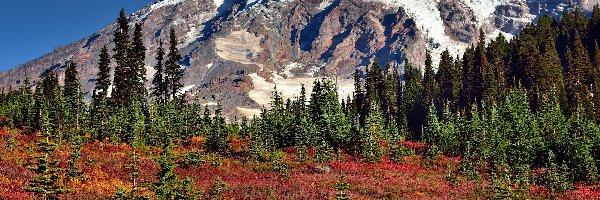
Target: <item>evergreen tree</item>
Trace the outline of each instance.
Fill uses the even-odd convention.
[[[384,120],[378,104],[374,98],[371,102],[371,107],[372,109],[366,119],[364,134],[362,137],[362,148],[361,153],[362,157],[365,162],[377,162],[381,161],[382,156],[383,152],[379,146],[378,142],[380,138],[384,138],[387,134]]]
[[[73,61],[71,61],[68,66],[65,73],[65,81],[63,95],[66,101],[67,111],[67,116],[66,123],[70,125],[78,131],[84,116],[85,108],[84,98],[79,77],[77,70],[77,64]]]
[[[182,180],[178,180],[177,175],[173,172],[177,165],[173,161],[175,156],[170,153],[171,146],[166,146],[163,150],[160,157],[157,162],[160,164],[160,168],[157,179],[159,180],[151,187],[156,194],[157,199],[165,200],[172,199],[195,199],[199,198],[200,194],[194,190],[194,184],[192,179],[188,177]]]
[[[474,66],[472,67],[471,74],[473,83],[472,90],[472,95],[474,95],[475,102],[483,100],[484,91],[484,87],[487,81],[485,76],[486,76],[489,66],[486,51],[485,34],[480,28],[479,33],[480,31],[479,41],[476,47],[474,54]]]
[[[425,63],[425,67],[423,81],[423,99],[424,105],[428,105],[432,103],[433,103],[437,96],[437,85],[435,81],[435,75],[433,69],[432,63],[432,59],[429,51],[427,51]]]
[[[411,64],[405,61],[405,81],[402,99],[403,114],[402,118],[405,118],[407,123],[406,124],[408,128],[408,132],[414,134],[410,136],[413,139],[419,139],[423,124],[425,123],[426,112],[423,103],[422,99],[423,91],[422,78],[420,73],[417,69],[413,68]]]
[[[142,24],[136,23],[134,27],[134,31],[133,35],[132,44],[129,55],[131,60],[131,64],[132,86],[132,95],[136,96],[136,98],[143,97],[147,96],[147,92],[145,87],[146,77],[145,59],[146,57],[146,49],[143,43]]]
[[[593,70],[588,53],[583,45],[581,38],[578,31],[574,30],[571,44],[567,51],[568,64],[567,67],[567,95],[569,98],[570,112],[575,113],[577,105],[581,105],[586,109],[584,109],[591,117],[591,90],[589,86],[593,84],[592,70]]]
[[[177,40],[175,30],[173,27],[170,30],[170,41],[169,52],[167,55],[167,60],[165,63],[165,76],[166,74],[165,81],[168,86],[169,92],[168,94],[170,98],[175,99],[179,90],[183,86],[180,82],[183,75],[182,70],[179,64],[183,59],[179,52],[177,48]]]
[[[119,106],[123,106],[127,105],[130,96],[132,91],[132,81],[134,77],[132,73],[132,59],[131,51],[132,45],[129,39],[129,24],[124,9],[121,9],[119,17],[117,20],[117,29],[114,33],[114,39],[113,41],[115,45],[113,49],[114,54],[113,57],[117,65],[114,71],[114,85],[112,93],[112,99],[114,103]]]
[[[70,180],[71,181],[76,179],[80,177],[83,173],[83,171],[79,169],[78,162],[81,156],[81,150],[84,143],[84,138],[81,136],[75,136],[70,138],[70,139],[71,150],[68,162],[68,168],[66,171],[66,175]]]
[[[440,65],[439,65],[437,74],[440,91],[440,103],[452,102],[455,101],[454,91],[453,72],[453,68],[454,62],[447,49],[441,53],[441,58]]]
[[[363,82],[361,77],[361,73],[362,73],[359,69],[355,69],[354,76],[354,96],[353,100],[356,113],[356,117],[358,118],[360,125],[364,125],[365,112],[363,111],[367,110],[363,108],[365,95],[363,89]]]
[[[102,50],[101,51],[98,65],[98,69],[99,71],[96,77],[96,82],[94,90],[94,101],[99,101],[97,100],[101,97],[107,97],[109,91],[108,91],[111,84],[110,75],[110,56],[108,52],[107,46],[103,46]]]
[[[540,98],[536,104],[541,107],[540,103],[546,98],[550,98],[551,92],[552,90],[557,96],[558,94],[561,105],[566,105],[567,101],[565,90],[565,85],[564,76],[561,63],[560,58],[556,49],[554,32],[551,23],[551,18],[548,16],[542,16],[539,21],[538,36],[543,38],[541,45],[541,54],[539,58],[539,84],[538,86]]]
[[[165,70],[163,64],[164,57],[165,53],[163,48],[162,45],[163,45],[162,40],[159,43],[158,54],[156,58],[157,62],[157,64],[153,67],[156,71],[152,82],[153,84],[152,95],[160,102],[165,102],[167,98],[168,94],[168,87],[165,80]]]
[[[36,143],[38,155],[37,153],[34,157],[36,162],[31,166],[26,167],[35,173],[34,177],[24,189],[25,191],[34,193],[39,198],[47,200],[55,199],[59,199],[59,195],[70,192],[70,190],[64,188],[60,183],[62,178],[61,171],[63,170],[58,167],[59,161],[53,159],[53,155],[58,145],[52,141],[50,130],[51,126],[51,122],[49,118],[49,114],[47,110],[43,109],[41,114],[42,128],[42,132],[37,136],[42,139]]]
[[[34,110],[34,103],[33,94],[31,90],[31,85],[28,78],[26,78],[23,83],[19,91],[20,93],[19,103],[22,119],[19,121],[22,122],[25,127],[29,128],[33,128]]]
[[[540,69],[538,63],[540,59],[540,52],[537,43],[537,41],[534,36],[534,29],[533,25],[529,24],[522,32],[519,42],[519,47],[518,52],[520,60],[520,64],[523,69],[524,74],[524,78],[522,83],[525,88],[528,92],[529,99],[531,100],[531,105],[533,109],[537,109],[538,96],[540,89]]]
[[[477,98],[476,90],[475,85],[477,84],[475,79],[476,75],[475,58],[475,52],[472,46],[466,49],[462,59],[462,88],[460,96],[460,109],[470,109],[472,104],[474,103]]]
[[[586,181],[594,183],[594,182],[598,181],[598,169],[594,160],[599,158],[594,152],[594,138],[597,138],[600,133],[600,128],[590,120],[588,118],[584,109],[580,105],[570,121],[571,125],[569,130],[570,136],[567,141],[569,146],[566,150],[568,159],[570,159],[568,167],[573,170],[572,174],[574,175],[575,181]]]

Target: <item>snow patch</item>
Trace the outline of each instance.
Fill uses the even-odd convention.
[[[257,64],[252,61],[256,56],[264,50],[261,47],[260,42],[263,37],[262,35],[258,36],[254,34],[244,31],[235,31],[230,34],[224,38],[217,38],[215,41],[215,50],[217,55],[223,59],[237,62],[245,64]]]
[[[468,45],[465,43],[453,40],[450,36],[446,35],[445,31],[445,27],[437,6],[438,4],[438,0],[396,0],[392,1],[386,0],[370,0],[373,1],[378,1],[389,5],[402,7],[412,19],[414,19],[418,27],[422,32],[424,38],[427,41],[426,46],[431,50],[431,54],[434,66],[437,66],[441,57],[441,53],[446,49],[447,49],[454,54],[462,54]]]
[[[194,88],[197,85],[191,84],[193,85],[189,85],[182,88],[177,92],[177,95],[182,95]]]
[[[236,107],[237,110],[243,115],[250,119],[260,116],[261,112],[261,109],[246,108],[242,107]]]
[[[258,104],[262,106],[269,107],[272,100],[272,93],[277,86],[277,91],[281,94],[284,99],[297,97],[301,90],[302,84],[304,84],[307,94],[311,93],[314,81],[321,78],[310,77],[284,78],[276,73],[275,72],[271,78],[273,82],[269,82],[264,78],[255,73],[249,74],[249,75],[255,88],[248,93],[250,98],[254,100]],[[354,91],[353,79],[337,79],[337,89],[340,100],[344,99]]]
[[[214,4],[216,8],[219,8],[224,2],[224,0],[214,0]]]
[[[301,63],[290,63],[286,65],[284,70],[283,74],[287,76],[288,78],[294,76],[294,74],[290,71],[294,69],[303,67],[303,64]]]
[[[219,105],[215,102],[208,102],[201,105],[205,106],[214,106]]]
[[[319,10],[323,10],[330,6],[334,1],[335,0],[324,0],[324,1],[320,3],[318,8]]]
[[[158,9],[163,7],[175,5],[185,1],[188,1],[186,0],[163,0],[161,1],[160,1],[150,5],[149,10],[144,13],[143,15],[139,17],[139,19],[143,19],[147,17],[149,14]]]

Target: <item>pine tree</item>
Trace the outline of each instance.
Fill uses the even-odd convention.
[[[534,37],[535,31],[534,33],[535,28],[532,24],[528,24],[521,33],[518,52],[520,60],[520,64],[523,69],[524,74],[524,78],[522,83],[526,90],[527,89],[532,108],[537,109],[538,96],[540,89],[540,67],[539,69],[540,52],[538,47],[536,38]]]
[[[423,89],[421,73],[417,69],[413,68],[411,64],[407,61],[405,61],[404,74],[405,80],[404,88],[402,98],[402,107],[404,113],[400,120],[406,119],[408,132],[414,134],[411,135],[412,139],[419,139],[422,127],[425,122],[426,112],[422,101]]]
[[[113,49],[114,54],[113,57],[117,65],[114,71],[114,85],[112,93],[112,99],[114,103],[119,106],[123,106],[127,105],[133,87],[132,83],[132,79],[135,78],[132,73],[132,59],[131,51],[132,45],[129,39],[129,26],[127,16],[126,18],[124,9],[121,9],[119,17],[117,20],[117,29],[114,33],[114,39],[113,41],[115,45]]]
[[[497,92],[498,92],[497,97],[501,97],[505,96],[508,91],[507,75],[507,51],[508,45],[506,40],[503,34],[499,32],[499,34],[496,38],[496,40],[491,43],[489,47],[488,55],[490,63],[493,67],[495,71],[496,84]],[[501,98],[495,98],[499,100]]]
[[[59,199],[59,195],[70,192],[70,190],[66,189],[60,184],[62,177],[61,173],[62,169],[58,168],[59,161],[52,158],[58,144],[54,143],[50,132],[51,122],[49,118],[49,114],[47,110],[43,109],[41,114],[42,128],[42,132],[37,136],[42,139],[36,143],[38,154],[34,156],[36,162],[31,166],[26,167],[35,173],[34,177],[24,189],[25,191],[34,193],[38,198],[45,199]]]
[[[566,105],[567,101],[565,90],[565,84],[561,61],[556,48],[554,32],[551,23],[551,18],[548,16],[542,16],[539,21],[538,36],[543,38],[540,50],[541,50],[541,54],[539,58],[539,84],[538,86],[540,98],[536,104],[540,107],[543,106],[539,104],[546,98],[551,98],[551,91],[558,95],[561,105]]]
[[[173,27],[170,30],[170,41],[169,52],[167,55],[167,60],[165,63],[165,76],[166,74],[165,81],[168,86],[169,92],[168,94],[170,98],[175,99],[179,90],[183,86],[180,82],[183,75],[181,67],[179,64],[183,59],[179,52],[177,48],[177,40],[175,30]]]
[[[68,162],[68,168],[66,171],[66,176],[70,179],[68,180],[72,181],[80,177],[83,173],[83,171],[79,169],[78,162],[81,156],[81,150],[84,142],[84,138],[81,136],[75,136],[70,138],[71,151],[70,154]]]
[[[134,96],[139,97],[144,97],[148,94],[145,87],[146,77],[146,72],[145,63],[146,53],[146,49],[143,42],[142,25],[137,22],[134,27],[134,30],[132,44],[129,55],[131,60],[131,64],[132,86],[133,87],[132,91]]]
[[[591,89],[589,86],[593,84],[593,68],[588,54],[582,42],[579,32],[574,30],[571,44],[567,51],[568,55],[567,76],[567,95],[569,98],[570,112],[575,113],[577,104],[583,106],[585,111],[591,116]]]
[[[98,101],[101,97],[107,97],[111,83],[110,76],[110,56],[108,52],[107,46],[103,46],[102,50],[101,51],[98,65],[98,69],[99,71],[96,77],[96,82],[94,90],[94,101]]]
[[[353,96],[354,108],[353,110],[355,110],[356,116],[363,125],[364,123],[364,116],[362,112],[360,111],[363,111],[363,106],[364,96],[363,85],[361,75],[362,72],[358,69],[355,69],[354,76],[353,74],[354,82],[354,92]]]
[[[63,95],[66,101],[67,111],[68,118],[66,119],[66,123],[70,125],[77,130],[81,129],[80,124],[84,116],[85,108],[84,97],[82,92],[81,85],[79,77],[77,70],[77,64],[73,61],[71,61],[65,73],[65,81]]]
[[[382,156],[383,152],[378,143],[379,139],[384,137],[387,134],[384,120],[378,104],[375,100],[371,100],[371,106],[373,109],[369,114],[366,119],[365,127],[363,135],[361,136],[362,140],[361,142],[362,144],[361,154],[363,161],[368,162],[377,162],[381,161]]]
[[[440,91],[440,103],[452,102],[456,100],[455,99],[453,91],[454,87],[453,76],[453,68],[454,62],[447,48],[441,55],[441,59],[437,74],[438,79],[437,81],[439,85]]]
[[[437,96],[437,85],[435,81],[435,75],[433,69],[432,63],[432,59],[429,51],[428,50],[426,54],[425,67],[423,81],[423,101],[425,105],[429,105],[429,104],[433,103]]]
[[[34,111],[33,122],[32,124],[33,130],[42,130],[42,118],[43,110],[46,109],[46,99],[44,93],[44,88],[41,84],[36,87],[34,98]]]
[[[466,49],[462,59],[462,88],[460,96],[460,109],[470,109],[472,104],[474,103],[477,98],[477,95],[475,91],[476,80],[473,78],[476,76],[475,69],[475,52],[472,46]]]
[[[153,67],[156,71],[155,75],[154,73],[152,95],[160,102],[164,103],[167,99],[168,93],[168,87],[166,83],[165,76],[165,70],[163,64],[164,57],[165,53],[163,48],[162,46],[163,44],[161,39],[159,43],[158,54],[156,58],[157,62],[157,64]]]
[[[484,87],[487,81],[485,76],[488,70],[489,66],[486,51],[485,34],[480,28],[479,33],[480,31],[479,41],[475,49],[474,56],[474,66],[472,67],[471,74],[473,83],[472,90],[472,95],[474,95],[475,101],[482,101],[484,96]]]
[[[25,127],[29,128],[33,128],[34,110],[34,103],[33,94],[31,90],[31,85],[28,78],[26,78],[23,83],[19,91],[20,93],[19,103],[20,107],[21,115],[23,118],[21,121]]]
[[[193,180],[189,177],[182,180],[178,180],[174,170],[178,166],[173,162],[174,156],[170,152],[171,146],[166,146],[161,153],[161,157],[157,161],[160,167],[160,169],[157,176],[158,182],[151,186],[151,188],[156,194],[157,199],[165,200],[172,199],[199,199],[200,193],[195,191],[194,186]]]

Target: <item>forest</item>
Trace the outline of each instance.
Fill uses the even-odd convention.
[[[3,198],[76,199],[86,197],[121,199],[220,199],[276,196],[294,199],[293,192],[271,187],[257,191],[246,188],[248,196],[235,196],[220,177],[216,177],[204,190],[196,181],[207,181],[190,172],[197,169],[189,166],[209,165],[204,171],[236,164],[252,167],[252,173],[265,171],[287,179],[300,180],[298,168],[309,162],[309,169],[328,171],[333,165],[351,171],[350,163],[360,166],[419,166],[418,170],[442,169],[440,181],[453,185],[450,190],[469,187],[472,193],[450,198],[505,198],[516,199],[560,197],[584,198],[599,197],[600,138],[600,6],[595,6],[590,16],[575,7],[565,11],[560,20],[542,15],[536,23],[527,25],[518,36],[507,38],[501,34],[487,42],[484,31],[480,30],[480,41],[468,48],[463,55],[454,57],[447,51],[442,53],[439,66],[433,66],[428,52],[424,66],[413,66],[409,60],[404,61],[404,70],[375,60],[369,67],[354,72],[355,91],[352,96],[339,97],[334,78],[316,79],[309,94],[304,88],[294,99],[284,99],[275,87],[270,105],[252,119],[227,119],[220,104],[215,106],[203,105],[196,101],[184,101],[180,81],[183,75],[175,30],[170,29],[170,40],[153,55],[157,62],[151,88],[146,89],[146,49],[142,41],[142,26],[138,24],[131,28],[123,10],[117,20],[118,27],[113,38],[114,48],[110,50],[105,46],[98,58],[98,72],[91,101],[85,100],[77,70],[77,62],[71,61],[65,67],[64,84],[59,84],[58,75],[52,71],[44,72],[36,85],[25,79],[19,88],[4,90],[0,96],[0,123],[4,128],[0,142],[5,144],[0,155],[0,169],[10,161],[27,170],[30,177],[23,179],[20,188],[11,187]],[[103,155],[112,148],[124,160],[120,172],[122,187],[109,188],[102,194],[91,194],[79,191],[96,173],[89,154]],[[332,189],[321,196],[295,196],[299,198],[337,199],[364,198],[393,199],[407,196],[374,196],[365,192],[356,177],[349,182],[343,171],[337,169],[328,186]],[[583,189],[597,196],[577,196],[573,192]],[[391,179],[375,187],[392,183]],[[18,147],[28,144],[27,149]]]

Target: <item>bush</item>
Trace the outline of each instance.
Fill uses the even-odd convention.
[[[414,155],[414,152],[413,151],[408,149],[400,144],[394,144],[390,147],[389,154],[389,159],[397,163],[402,163],[403,161],[403,157],[406,156],[410,156]]]
[[[213,184],[209,190],[207,199],[216,200],[224,199],[224,194],[228,191],[229,191],[228,185],[222,181],[221,177],[219,177],[217,176]]]
[[[200,151],[191,151],[186,154],[180,162],[180,166],[181,165],[184,167],[189,167],[193,165],[204,165],[202,164],[206,163],[206,157],[203,155],[202,155]]]
[[[573,188],[573,184],[572,179],[569,174],[569,169],[566,164],[558,165],[552,162],[550,167],[544,171],[542,184],[546,187],[551,194],[561,194],[568,190]]]

